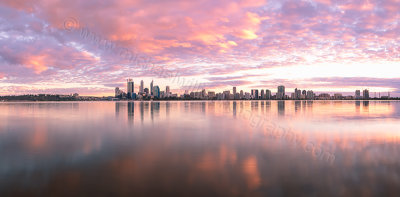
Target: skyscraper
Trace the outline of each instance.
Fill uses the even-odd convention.
[[[160,98],[160,90],[159,86],[153,86],[153,96],[159,98]]]
[[[370,90],[367,89],[363,90],[363,99],[369,99],[369,91]]]
[[[153,95],[153,79],[150,84],[150,94]],[[168,93],[168,92],[167,91],[167,93]]]
[[[134,83],[132,79],[127,79],[127,92],[128,98],[132,98],[132,94],[134,93]]]
[[[281,85],[282,86],[278,86],[277,99],[284,99],[285,97],[285,86]]]
[[[144,92],[144,83],[142,79],[141,82],[139,92],[142,93]]]
[[[259,92],[257,88],[255,91],[255,99],[259,99]]]
[[[119,87],[116,87],[115,90],[115,97],[119,97],[121,93]]]
[[[301,97],[301,90],[296,88],[295,87],[294,98],[295,99],[300,99]]]
[[[168,86],[166,86],[166,92],[165,92],[167,96],[170,94],[170,87]],[[152,86],[152,82],[151,85]],[[152,88],[153,87],[151,87],[151,88]]]
[[[233,95],[236,95],[236,87],[233,87]]]
[[[355,93],[355,99],[361,99],[361,91],[360,90],[356,90]]]
[[[314,99],[314,95],[313,91],[310,90],[306,92],[306,99],[313,100]]]
[[[269,89],[266,89],[265,91],[265,95],[266,99],[269,99],[267,100],[271,99],[271,95],[272,97],[271,92]]]
[[[260,94],[261,99],[265,99],[265,94],[263,88],[261,91],[261,96]]]

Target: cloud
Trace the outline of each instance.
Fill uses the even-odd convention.
[[[349,0],[343,1],[321,0],[308,1],[304,0],[203,0],[190,2],[182,0],[163,1],[127,0],[95,1],[89,0],[85,1],[39,0],[34,2],[26,0],[5,0],[0,2],[0,73],[7,77],[2,83],[20,84],[25,83],[78,83],[82,85],[94,83],[105,84],[117,84],[132,75],[136,78],[157,77],[150,69],[140,69],[138,56],[146,57],[153,64],[174,72],[179,72],[180,76],[217,80],[209,83],[211,87],[229,86],[229,81],[218,82],[219,75],[232,75],[257,69],[270,69],[277,66],[301,66],[305,64],[315,64],[328,61],[345,64],[352,62],[400,62],[399,18],[400,0]],[[85,28],[87,34],[83,35],[80,31],[66,31],[65,20],[69,18],[77,19],[78,27]],[[257,81],[242,78],[241,85],[258,86]],[[325,81],[317,77],[322,73],[315,73],[311,78]],[[388,81],[384,87],[393,87]],[[279,80],[280,76],[274,76]]]

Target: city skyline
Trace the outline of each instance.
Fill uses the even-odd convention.
[[[369,88],[371,92],[390,92],[394,96],[399,96],[400,80],[397,70],[400,65],[398,11],[400,7],[398,0],[355,0],[343,1],[321,0],[299,1],[259,0],[215,1],[207,0],[190,4],[180,1],[156,1],[152,3],[144,1],[109,1],[105,4],[86,1],[85,5],[80,1],[75,0],[53,3],[46,0],[37,0],[34,7],[26,0],[19,1],[5,0],[0,3],[0,45],[0,95],[37,94],[41,93],[62,94],[78,92],[82,95],[111,96],[114,88],[118,86],[122,87],[128,77],[143,79],[146,84],[152,79],[157,80],[159,84],[168,84],[172,90],[182,93],[187,87],[197,83],[208,89],[220,92],[235,86],[247,91],[267,87],[274,89],[281,84],[285,84],[286,88],[306,87],[317,92],[336,92],[351,93],[355,90]],[[141,83],[137,80],[135,87]],[[292,25],[293,20],[299,21]]]
[[[330,92],[315,92],[310,89],[303,89],[303,90],[296,88],[292,92],[287,90],[284,85],[279,85],[276,89],[276,93],[272,90],[267,88],[263,89],[253,89],[249,92],[245,92],[240,89],[238,90],[236,86],[232,86],[230,90],[225,90],[221,92],[215,92],[217,91],[203,89],[198,86],[191,87],[191,89],[185,90],[185,94],[180,94],[172,92],[169,85],[165,85],[165,92],[157,85],[154,86],[154,80],[151,81],[150,86],[150,90],[144,85],[144,80],[141,80],[139,88],[136,92],[134,86],[134,82],[130,77],[126,81],[126,87],[127,91],[125,92],[119,87],[115,87],[114,97],[120,99],[136,100],[159,99],[192,99],[215,100],[342,100],[375,99],[384,99],[397,98],[395,97],[391,97],[390,92],[382,93],[370,92],[369,89],[355,90],[352,95],[345,95],[341,93],[334,92],[332,96]]]

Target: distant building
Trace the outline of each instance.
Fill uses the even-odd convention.
[[[301,98],[301,90],[296,88],[295,88],[294,95],[294,99],[296,99],[296,100]]]
[[[252,98],[250,97],[252,97],[250,93],[246,92],[244,98],[248,100]]]
[[[166,97],[170,97],[169,96],[171,92],[170,91],[170,86],[166,86],[166,92],[165,90]]]
[[[142,79],[141,81],[139,91],[139,93],[143,93],[144,91],[144,83]]]
[[[115,97],[120,97],[121,93],[120,89],[118,88],[120,87],[116,87],[115,90]]]
[[[259,92],[257,88],[255,91],[255,99],[259,99]]]
[[[265,90],[265,95],[266,99],[269,99],[267,100],[271,99],[272,95],[270,90],[268,89]]]
[[[153,94],[153,79],[150,84],[150,92],[152,96]]]
[[[318,99],[323,100],[329,100],[330,98],[330,94],[326,93],[321,93],[320,95],[319,93]]]
[[[209,99],[215,99],[216,95],[214,91],[209,91],[208,94]]]
[[[309,90],[310,91],[307,91],[306,95],[306,99],[311,100],[313,100],[315,97],[315,93],[314,95],[313,91]]]
[[[206,95],[206,91],[204,88],[201,93],[201,97],[202,99],[206,98],[207,94]]]
[[[361,95],[361,91],[360,90],[356,90],[355,93],[355,99],[361,99],[362,98]]]
[[[261,91],[261,96],[260,94],[261,99],[265,99],[265,94],[263,88]]]
[[[285,86],[281,86],[283,85],[279,86],[278,86],[277,90],[278,88],[277,96],[276,94],[277,99],[281,100],[285,98]]]
[[[147,95],[151,94],[150,93],[148,88],[144,88],[144,93]]]
[[[343,97],[341,93],[335,93],[334,95],[334,99],[339,100],[341,100]]]
[[[132,98],[132,94],[134,93],[134,83],[132,79],[128,79],[127,82],[127,95],[128,99],[131,98]]]
[[[370,98],[369,94],[369,90],[368,89],[364,89],[366,90],[363,90],[363,99],[369,99]]]
[[[243,90],[240,90],[239,99],[243,99],[244,97],[244,95]]]
[[[160,98],[160,90],[159,86],[154,86],[153,89],[153,96],[159,98]]]
[[[230,91],[229,90],[227,91],[223,91],[223,99],[230,99]]]

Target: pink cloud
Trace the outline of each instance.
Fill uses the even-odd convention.
[[[135,55],[141,55],[149,58],[153,64],[179,72],[184,76],[198,77],[204,75],[228,75],[234,72],[251,70],[255,68],[269,68],[275,66],[293,66],[302,64],[309,61],[298,54],[308,54],[314,62],[323,62],[330,58],[340,63],[349,61],[378,60],[395,61],[399,59],[399,41],[398,36],[400,32],[398,12],[400,8],[400,0],[354,0],[344,1],[316,0],[312,1],[294,0],[281,1],[277,0],[211,0],[191,1],[177,0],[169,1],[121,0],[117,1],[39,0],[34,2],[26,0],[5,0],[0,3],[0,72],[7,76],[12,76],[7,83],[38,82],[53,82],[61,79],[63,83],[76,82],[87,84],[93,82],[104,84],[113,84],[135,73],[137,77],[157,77],[154,73],[138,68],[135,62],[130,61],[116,49],[123,48],[130,51]],[[79,27],[87,28],[94,37],[85,37],[74,31],[66,31],[64,26],[65,20],[70,17],[76,19]],[[100,45],[103,41],[119,47],[108,49]],[[213,83],[210,87],[220,87],[219,83]],[[348,54],[355,55],[348,58]]]

